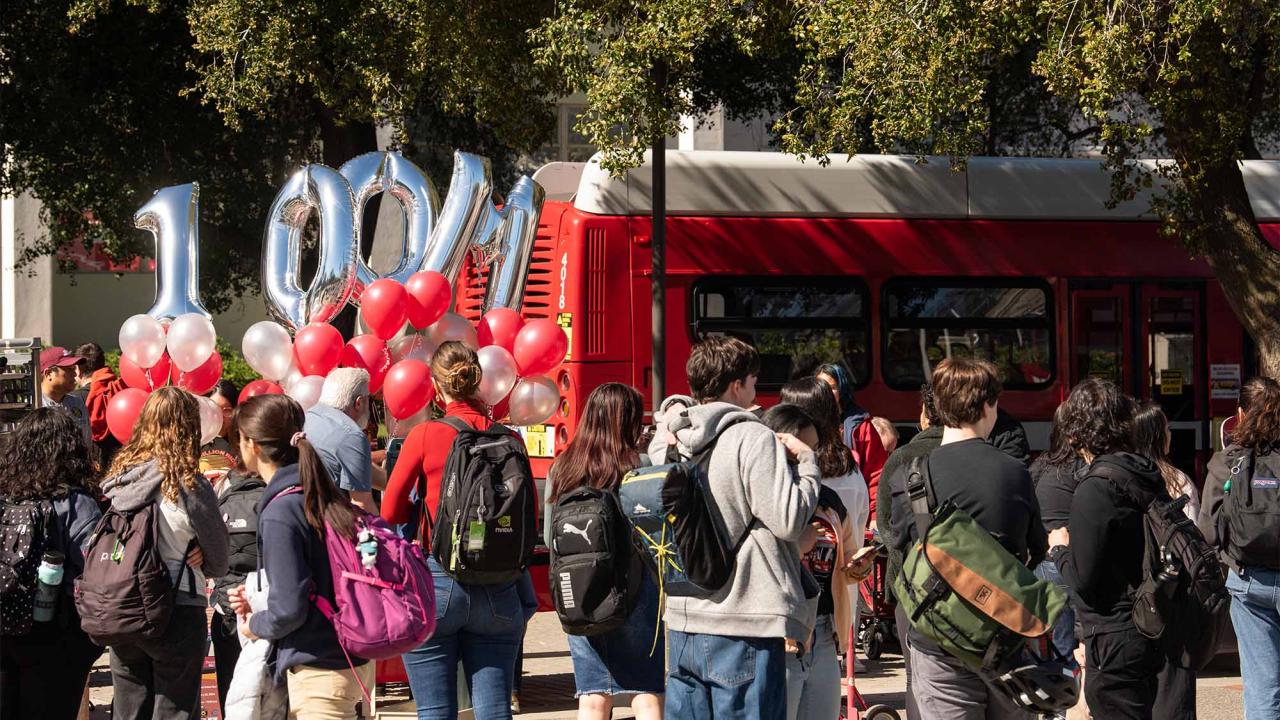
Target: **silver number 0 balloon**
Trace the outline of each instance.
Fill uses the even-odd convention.
[[[156,291],[154,304],[147,314],[160,321],[166,322],[184,314],[196,313],[208,318],[210,314],[203,305],[199,290],[199,243],[198,228],[199,206],[199,187],[196,182],[159,189],[133,216],[135,227],[149,231],[154,235],[156,268]]]
[[[271,314],[295,331],[307,324],[328,322],[344,307],[351,295],[355,284],[359,245],[354,222],[354,199],[350,184],[338,171],[320,164],[311,164],[296,172],[279,191],[270,209],[263,244],[262,290]],[[298,279],[302,234],[308,218],[313,211],[318,211],[320,230],[318,268],[307,290],[302,290]]]
[[[395,198],[404,211],[403,236],[399,262],[391,272],[380,274],[372,269],[361,253],[357,252],[356,283],[350,300],[357,305],[365,287],[379,278],[388,278],[404,285],[410,276],[421,269],[425,260],[432,231],[440,211],[438,196],[429,178],[415,165],[397,152],[371,152],[359,156],[343,164],[339,171],[352,187],[354,198],[354,236],[358,245],[361,233],[365,204],[378,193],[384,192]]]

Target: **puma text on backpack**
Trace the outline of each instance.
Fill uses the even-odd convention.
[[[555,607],[565,633],[576,635],[593,635],[606,632],[623,624],[634,609],[641,585],[643,568],[638,554],[632,547],[631,528],[614,493],[589,487],[581,487],[566,494],[557,500],[547,521],[552,523],[550,582]]]
[[[754,421],[743,418],[721,428],[715,437],[688,460],[681,459],[675,445],[669,447],[665,464],[633,470],[623,478],[619,491],[622,508],[634,530],[636,543],[647,551],[645,557],[650,568],[655,574],[664,593],[673,596],[707,597],[720,589],[732,578],[738,551],[755,524],[754,519],[737,538],[731,538],[710,491],[708,472],[712,452],[721,435],[734,424]]]
[[[1224,501],[1215,519],[1222,549],[1240,566],[1254,566],[1280,571],[1280,458],[1275,454],[1267,454],[1257,458],[1252,450],[1244,449],[1231,462],[1232,475],[1226,488]]]
[[[496,584],[516,580],[528,564],[536,541],[536,490],[523,439],[502,427],[478,431],[457,418],[445,417],[438,420],[453,427],[458,431],[445,464],[438,503],[431,530],[431,552],[443,569],[463,584]],[[420,480],[417,496],[425,498],[426,492]]]
[[[112,507],[104,513],[89,540],[84,554],[85,564],[83,574],[76,581],[75,600],[85,633],[98,645],[128,644],[161,636],[167,627],[174,605],[174,584],[160,553],[158,537],[161,510],[158,503],[152,502],[134,511],[125,512]],[[191,574],[192,592],[195,592],[194,570]]]
[[[1050,632],[1067,601],[1064,593],[1053,584],[1036,578],[1032,571],[1010,553],[965,511],[949,501],[938,504],[929,474],[927,458],[916,458],[911,461],[907,484],[919,538],[904,554],[903,570],[895,581],[895,592],[912,626],[973,671],[989,673],[999,669],[1032,639],[1043,638]]]
[[[1208,544],[1200,531],[1182,512],[1188,497],[1183,496],[1173,501],[1154,499],[1142,518],[1145,542],[1143,558],[1143,580],[1135,594],[1132,615],[1136,628],[1146,636],[1158,640],[1169,650],[1185,654],[1192,669],[1201,669],[1216,653],[1218,623],[1215,618],[1229,606],[1229,595],[1225,588],[1226,571],[1215,549]]]
[[[61,549],[58,534],[57,518],[52,502],[45,500],[30,500],[13,502],[5,500],[0,508],[0,635],[22,635],[30,632],[33,620],[33,609],[37,583],[37,571],[44,553],[47,549]]]

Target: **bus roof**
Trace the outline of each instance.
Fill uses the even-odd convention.
[[[1156,190],[1144,190],[1134,199],[1107,210],[1111,178],[1098,159],[1070,159],[971,157],[964,171],[953,171],[947,157],[929,157],[922,164],[913,156],[871,155],[831,155],[828,165],[782,153],[718,151],[667,151],[667,211],[669,215],[712,216],[867,217],[962,219],[1154,220],[1150,202]],[[647,153],[645,163],[616,179],[600,167],[598,154],[589,163],[552,164],[539,170],[534,179],[555,177],[561,200],[579,175],[573,200],[577,209],[599,215],[649,215],[652,168]],[[1258,221],[1280,221],[1280,161],[1244,161],[1244,178]],[[1151,167],[1158,161],[1139,161]]]

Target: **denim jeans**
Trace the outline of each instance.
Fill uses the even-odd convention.
[[[665,717],[695,720],[721,720],[734,718],[768,720],[784,720],[786,713],[786,667],[783,638],[750,638],[687,633],[671,630],[668,634],[668,678],[664,713]]]
[[[420,720],[451,720],[458,715],[457,664],[462,663],[476,720],[507,719],[511,717],[510,706],[515,661],[524,625],[517,582],[494,585],[466,585],[458,583],[441,569],[433,558],[428,558],[435,585],[437,627],[434,635],[420,646],[403,657]]]
[[[840,710],[841,690],[841,674],[833,628],[834,620],[833,615],[822,615],[817,618],[811,647],[801,656],[790,653],[786,654],[787,700],[787,720],[796,720],[800,718],[838,718]]]
[[[1280,720],[1280,572],[1252,566],[1244,568],[1243,575],[1231,570],[1226,587],[1232,596],[1231,616],[1238,642],[1244,693],[1245,716],[1249,720]]]
[[[1054,626],[1052,635],[1054,647],[1069,663],[1073,669],[1077,666],[1075,659],[1074,652],[1078,644],[1075,635],[1075,612],[1069,601],[1059,616]],[[1036,577],[1052,583],[1065,593],[1070,593],[1054,562],[1046,559],[1035,568],[1034,573]]]

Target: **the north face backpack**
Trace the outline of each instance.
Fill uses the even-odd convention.
[[[84,554],[85,564],[83,574],[76,580],[75,601],[85,633],[98,645],[129,644],[161,636],[167,627],[174,605],[175,585],[160,554],[158,536],[161,509],[156,501],[134,511],[124,512],[112,507],[105,512],[90,537]],[[190,571],[192,588],[195,593],[194,571]],[[187,566],[183,562],[181,571],[186,572]]]
[[[438,503],[431,528],[431,552],[443,569],[462,584],[493,584],[513,581],[521,575],[531,558],[536,540],[536,490],[523,439],[502,427],[478,431],[457,418],[445,417],[437,421],[448,424],[458,431],[445,464]],[[424,482],[419,480],[418,497],[426,498]]]
[[[1228,607],[1230,599],[1225,587],[1226,570],[1217,553],[1183,511],[1188,498],[1183,496],[1173,501],[1154,499],[1143,516],[1144,545],[1143,564],[1143,580],[1135,592],[1132,616],[1137,629],[1147,637],[1158,640],[1169,650],[1185,654],[1192,669],[1200,669],[1215,655],[1217,642],[1218,616]]]
[[[950,501],[938,503],[929,474],[927,458],[915,458],[911,462],[907,484],[919,538],[904,554],[903,570],[896,580],[895,592],[912,626],[970,669],[982,673],[997,671],[1030,640],[1045,639],[1067,602],[1065,594],[1053,584],[1039,579],[966,512]]]
[[[732,425],[754,420],[743,418],[721,428],[714,438],[688,460],[681,459],[674,444],[668,448],[666,464],[636,469],[626,475],[620,485],[619,496],[623,511],[633,528],[636,543],[645,550],[646,561],[664,593],[673,596],[707,597],[720,589],[732,578],[738,551],[755,525],[754,519],[737,538],[731,538],[710,491],[708,473],[712,452],[721,435]]]
[[[1280,571],[1280,457],[1272,453],[1257,458],[1252,450],[1244,449],[1233,461],[1231,477],[1226,484],[1223,504],[1215,520],[1222,549],[1240,566],[1255,566]]]
[[[34,601],[37,588],[37,570],[45,551],[51,549],[61,550],[58,533],[57,518],[52,502],[48,500],[29,500],[12,502],[5,500],[0,507],[0,635],[24,635],[31,631]]]
[[[606,632],[623,624],[634,610],[641,586],[643,568],[639,555],[632,546],[631,528],[614,492],[589,487],[581,487],[558,498],[547,519],[552,525],[550,584],[555,608],[565,633],[575,635],[593,635]]]

